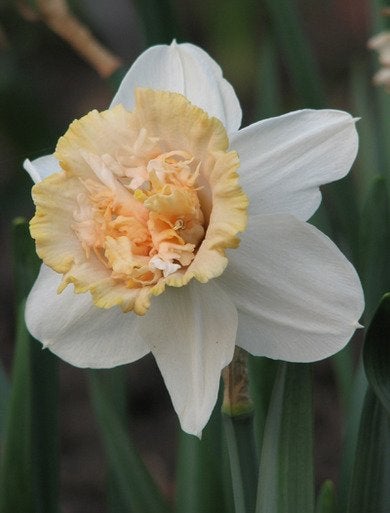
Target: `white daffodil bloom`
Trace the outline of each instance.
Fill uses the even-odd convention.
[[[355,270],[330,239],[306,222],[322,201],[319,186],[346,176],[356,156],[358,141],[353,118],[345,112],[333,110],[304,110],[259,122],[240,130],[241,108],[231,85],[224,79],[220,68],[206,52],[192,44],[175,44],[150,48],[137,59],[124,79],[107,112],[94,111],[72,124],[58,143],[55,154],[24,163],[34,182],[33,197],[37,210],[30,227],[38,252],[44,263],[26,304],[26,322],[31,334],[61,358],[79,367],[106,368],[132,362],[152,351],[162,374],[184,431],[198,436],[207,422],[217,398],[221,369],[231,362],[235,343],[255,355],[296,362],[306,362],[324,359],[343,348],[355,330],[363,309],[363,293]]]

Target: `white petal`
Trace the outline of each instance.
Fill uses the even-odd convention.
[[[231,295],[239,311],[239,324],[237,344],[253,354],[284,360],[298,362],[316,361],[330,356],[343,348],[357,327],[364,305],[363,295],[359,279],[353,267],[337,248],[331,240],[312,226],[287,215],[259,216],[251,220],[248,230],[244,235],[239,249],[231,252],[228,267],[221,279]]]
[[[241,108],[233,88],[228,81],[223,78],[221,69],[215,61],[203,50],[193,44],[177,44],[173,42],[170,46],[160,45],[149,48],[136,60],[124,78],[112,102],[111,107],[121,103],[128,109],[133,110],[135,101],[134,94],[135,88],[142,87],[181,93],[195,105],[203,109],[211,116],[217,117],[224,125],[228,133],[237,131],[241,123]]]
[[[240,182],[250,199],[250,215],[265,214],[290,213],[303,220],[309,219],[317,209],[321,201],[319,186],[339,179],[348,173],[357,153],[358,140],[354,119],[346,112],[331,110],[303,110],[259,122],[241,130],[231,138],[231,147],[238,152],[240,160]]]
[[[43,264],[40,273],[27,301],[25,314],[27,327],[31,334],[62,359],[78,367],[108,368],[127,363],[137,360],[149,352],[148,346],[143,342],[139,332],[139,323],[143,320],[132,313],[125,314],[117,307],[107,310],[95,307],[89,294],[74,294],[72,286],[68,286],[61,294],[57,294],[57,288],[62,277]]]
[[[28,172],[34,183],[40,182],[47,177],[52,174],[61,171],[61,169],[58,160],[52,155],[46,155],[31,161],[27,158],[23,163],[24,169]]]
[[[144,319],[148,321],[142,325],[142,332],[146,340],[150,340],[150,347],[155,357],[171,397],[173,405],[177,413],[184,431],[199,436],[210,416],[217,399],[221,371],[231,360],[233,355],[237,328],[237,311],[227,296],[213,280],[203,285],[193,280],[189,284],[181,288],[169,288],[153,302],[150,310]]]

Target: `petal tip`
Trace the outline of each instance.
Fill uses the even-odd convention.
[[[41,181],[40,175],[32,163],[29,159],[25,159],[22,165],[24,169],[29,175],[35,184]]]

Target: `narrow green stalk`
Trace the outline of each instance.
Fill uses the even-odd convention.
[[[337,511],[340,513],[345,513],[347,508],[348,492],[350,486],[353,463],[355,456],[361,412],[363,407],[363,403],[367,388],[367,382],[364,371],[362,360],[360,360],[359,364],[354,376],[346,412],[346,424],[343,441],[338,492],[338,507]]]
[[[320,490],[317,501],[316,506],[315,513],[336,513],[336,502],[335,487],[333,482],[327,479],[323,484]]]
[[[12,386],[6,423],[0,477],[0,513],[28,512],[41,513],[56,513],[58,509],[58,421],[57,416],[58,382],[56,357],[47,351],[42,351],[41,346],[28,334],[24,320],[25,300],[37,274],[39,263],[26,221],[22,219],[16,219],[13,226],[14,244],[14,265],[17,305],[16,347],[12,375]]]
[[[125,513],[168,513],[170,510],[160,492],[141,459],[128,433],[128,429],[113,400],[112,393],[112,387],[105,379],[100,370],[89,371],[89,383],[92,402],[100,429],[103,443],[112,477],[112,484],[119,496],[117,504],[122,503]]]
[[[99,375],[112,404],[119,418],[121,418],[125,424],[127,420],[126,403],[126,366],[121,366],[110,369],[99,370]],[[120,513],[126,510],[127,506],[123,499],[118,482],[115,475],[115,471],[109,468],[107,475],[107,508],[109,513]]]
[[[264,33],[263,42],[260,48],[260,52],[257,83],[255,98],[255,119],[263,119],[281,115],[283,112],[281,89],[276,46],[274,40],[268,31]]]
[[[384,296],[368,328],[363,351],[364,368],[369,384],[365,399],[360,422],[354,461],[352,478],[350,482],[348,508],[343,509],[351,513],[388,513],[390,506],[390,491],[388,485],[390,477],[390,426],[389,422],[390,400],[390,381],[389,377],[390,355],[388,344],[390,333],[390,293]]]
[[[31,411],[32,465],[33,472],[32,479],[36,511],[44,513],[56,513],[58,509],[59,479],[59,431],[58,408],[59,383],[58,376],[58,360],[56,356],[47,350],[43,350],[40,344],[29,336],[30,350],[30,364],[32,384],[31,391]]]
[[[387,177],[388,181],[388,192],[390,196],[390,146],[388,143],[390,135],[390,94],[382,88],[375,88],[376,95],[374,99],[375,117],[376,125],[379,129],[376,134],[378,140],[380,144],[380,161],[381,167],[380,171],[382,175]],[[390,30],[390,15],[384,16],[384,10],[390,11],[390,4],[388,0],[374,0],[371,4],[372,34],[376,34],[385,30]],[[373,53],[372,57],[376,63],[376,68],[378,68],[377,57]]]
[[[33,493],[31,479],[32,474],[30,425],[31,411],[31,398],[29,356],[30,339],[24,325],[24,302],[19,307],[17,314],[17,322],[16,347],[14,355],[12,377],[12,387],[8,406],[1,454],[0,477],[0,513],[13,513],[17,512],[34,513]]]
[[[254,414],[253,405],[249,393],[247,362],[247,355],[241,348],[236,348],[234,358],[228,367],[223,370],[224,390],[224,399],[222,408],[224,428],[229,456],[232,480],[235,509],[235,513],[254,513],[256,502],[256,493],[258,469],[254,432]]]
[[[281,49],[286,59],[290,76],[297,96],[306,107],[317,108],[322,108],[326,103],[325,96],[317,64],[313,56],[305,34],[303,33],[302,26],[297,10],[293,3],[288,0],[265,0],[265,4]]]
[[[295,94],[303,108],[324,108],[328,106],[321,78],[317,64],[310,47],[310,42],[304,33],[298,11],[294,6],[294,2],[287,0],[265,0],[265,4],[273,26],[276,38],[286,62],[287,68],[294,88]],[[324,203],[326,207],[326,216],[321,211],[321,223],[330,224],[332,231],[332,236],[347,244],[345,250],[350,250],[352,256],[356,258],[358,237],[356,220],[358,214],[354,184],[349,176],[327,187],[324,191]],[[348,209],[344,208],[348,203]]]
[[[16,218],[13,223],[13,245],[14,267],[14,272],[16,296],[16,303],[19,304],[25,300],[28,295],[37,275],[39,270],[40,262],[36,254],[34,243],[30,236],[28,222],[23,218]]]
[[[350,396],[354,373],[353,356],[353,348],[351,345],[347,345],[346,347],[334,356],[331,360],[336,380],[338,390],[340,394],[341,404],[344,410],[347,408],[348,400]]]
[[[8,378],[0,361],[0,441],[2,437],[4,432],[6,412],[10,393],[10,387],[9,383]]]
[[[373,178],[381,173],[381,150],[378,135],[380,128],[373,107],[376,101],[375,97],[376,93],[371,82],[371,68],[366,61],[355,61],[351,67],[351,87],[352,109],[353,115],[360,118],[357,124],[359,135],[359,147],[358,158],[354,170],[356,181],[356,190],[358,197],[358,202],[360,210],[367,200],[367,196],[372,184]]]
[[[312,513],[314,508],[313,436],[313,425],[311,369],[309,364],[282,363],[279,366],[268,411],[263,440],[260,465],[256,513]]]
[[[176,477],[176,505],[175,512],[180,513],[227,513],[228,506],[225,499],[223,473],[223,441],[221,437],[221,418],[219,410],[220,404],[215,407],[209,422],[203,431],[201,440],[182,431],[179,434],[179,441]]]
[[[35,511],[40,512],[54,513],[58,512],[59,468],[58,456],[59,450],[58,427],[58,358],[48,351],[42,350],[42,346],[28,334],[28,342],[29,362],[31,382],[30,395],[31,405],[30,409],[31,449],[31,478]],[[22,219],[16,219],[14,223],[15,275],[17,289],[20,300],[26,298],[34,282],[38,272],[40,263],[35,251],[35,245],[30,236],[28,222]]]
[[[388,482],[390,478],[388,464],[390,456],[390,430],[388,414],[369,386],[365,399],[362,413],[355,459],[347,509],[347,513],[388,513],[390,506],[390,502]]]
[[[365,372],[370,386],[385,409],[390,415],[390,349],[389,345],[390,331],[390,292],[384,295],[368,328],[363,350],[363,360]]]
[[[172,39],[180,37],[180,32],[179,25],[176,20],[174,5],[171,0],[136,0],[135,5],[142,24],[147,46],[164,43],[168,44],[171,43]]]
[[[390,201],[386,193],[387,181],[384,177],[377,176],[371,183],[364,206],[360,226],[360,259],[360,272],[365,293],[365,301],[366,305],[365,316],[365,322],[371,321],[373,315],[381,298],[386,292],[390,291],[390,268],[388,258],[388,249],[390,246]]]
[[[249,356],[249,376],[251,396],[253,400],[255,411],[255,436],[257,452],[260,454],[268,410],[278,366],[278,362],[269,358]]]

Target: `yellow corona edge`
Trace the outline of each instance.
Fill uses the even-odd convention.
[[[97,307],[108,308],[118,305],[126,312],[133,311],[141,316],[147,312],[152,297],[162,293],[167,285],[181,288],[193,278],[205,282],[220,275],[228,264],[224,249],[237,247],[239,243],[237,234],[246,228],[248,200],[238,183],[239,160],[236,152],[228,150],[229,141],[222,123],[191,104],[185,97],[179,94],[148,89],[137,89],[135,110],[129,113],[121,105],[104,112],[93,111],[72,123],[64,136],[60,138],[55,153],[63,171],[51,176],[34,186],[33,191],[36,213],[30,224],[40,258],[63,277],[59,292],[72,282],[76,293],[90,292]]]

